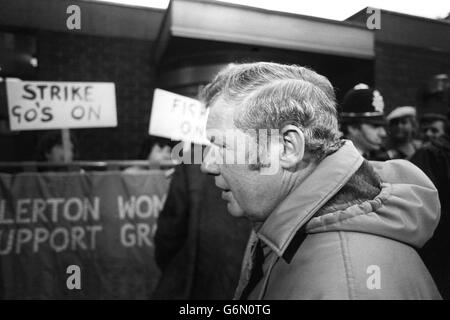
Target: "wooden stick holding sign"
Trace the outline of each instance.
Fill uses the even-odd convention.
[[[71,148],[70,133],[68,129],[63,129],[61,130],[62,138],[63,150],[64,158],[64,162],[66,163],[70,162],[71,159],[70,158]]]

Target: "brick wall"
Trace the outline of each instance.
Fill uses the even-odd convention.
[[[423,109],[425,105],[424,92],[428,82],[433,75],[444,73],[450,74],[450,52],[440,51],[431,49],[386,43],[377,41],[375,47],[376,58],[375,61],[375,82],[376,86],[383,94],[388,111],[396,106],[403,105],[413,105]]]
[[[151,56],[153,43],[148,41],[69,34],[42,31],[37,34],[37,55],[39,64],[36,80],[45,81],[89,81],[114,82],[116,87],[116,98],[118,117],[118,127],[114,128],[88,129],[75,129],[71,131],[77,139],[79,160],[136,159],[142,141],[147,135],[152,97],[155,84],[155,69],[152,65]],[[34,146],[41,132],[23,132],[21,139],[17,140],[21,150],[17,160],[27,160],[32,158]]]

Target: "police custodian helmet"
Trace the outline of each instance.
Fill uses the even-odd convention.
[[[376,125],[385,125],[386,123],[384,112],[384,103],[383,98],[378,90],[371,88],[365,84],[357,84],[354,88],[347,92],[344,97],[342,105],[341,104],[340,120],[343,124],[358,123],[368,123]]]

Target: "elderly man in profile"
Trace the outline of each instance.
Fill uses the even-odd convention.
[[[428,271],[416,252],[431,236],[439,220],[439,201],[435,187],[422,171],[404,160],[394,160],[386,162],[369,162],[363,158],[350,141],[341,140],[338,128],[334,90],[328,79],[306,68],[272,63],[232,64],[219,73],[203,90],[201,99],[209,110],[206,133],[212,144],[202,163],[203,171],[215,176],[215,184],[220,188],[228,210],[234,216],[245,216],[252,222],[253,228],[244,259],[239,283],[235,293],[235,299],[441,299],[440,295]],[[262,140],[261,132],[270,134]]]

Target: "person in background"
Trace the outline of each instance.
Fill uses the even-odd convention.
[[[445,115],[434,113],[426,113],[421,117],[420,122],[420,130],[422,134],[424,142],[427,143],[436,140],[441,137],[445,135],[446,131],[448,132],[449,126],[448,119]]]
[[[383,148],[384,140],[387,136],[385,128],[386,122],[384,111],[384,101],[379,91],[371,88],[365,84],[359,84],[345,94],[343,101],[340,114],[340,119],[341,129],[345,138],[351,140],[356,148],[360,153],[364,157],[369,160],[387,160],[389,157]]]
[[[435,281],[444,299],[450,299],[450,136],[448,130],[449,126],[445,116],[433,115],[425,118],[428,128],[435,128],[440,133],[430,132],[427,136],[428,142],[412,156],[411,162],[423,170],[432,181],[438,190],[441,203],[441,218],[434,234],[431,239],[419,252]]]
[[[40,138],[37,145],[35,157],[36,161],[42,161],[54,163],[65,163],[64,153],[64,149],[62,139],[62,134],[58,129],[53,131],[49,131],[44,133]],[[74,158],[75,149],[74,140],[72,136],[70,139],[68,152],[67,155],[67,162],[71,162]]]
[[[166,164],[171,162],[171,154],[172,148],[179,142],[165,138],[154,136],[150,136],[145,139],[141,145],[140,150],[138,156],[139,159],[148,160],[149,164],[159,165],[159,163]],[[148,166],[133,166],[125,169],[124,172],[129,173],[137,173],[143,171],[148,170]],[[168,168],[166,171],[166,175],[169,176],[174,172],[173,168]]]
[[[169,139],[160,137],[153,136],[149,136],[142,144],[139,154],[139,159],[143,159],[151,161],[167,161],[171,159],[171,153],[173,146],[177,143]]]
[[[389,113],[386,118],[389,123],[389,149],[386,151],[391,159],[410,159],[416,151],[421,145],[420,141],[414,139],[418,126],[416,119],[416,108],[411,106],[402,106],[396,108]]]

